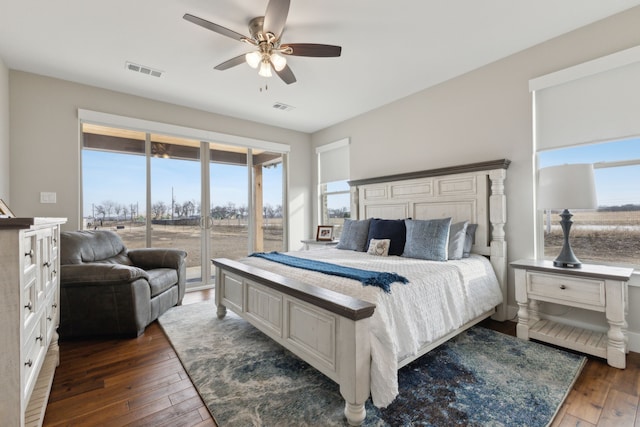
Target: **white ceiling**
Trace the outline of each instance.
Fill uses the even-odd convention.
[[[288,63],[299,81],[287,86],[276,76],[265,80],[245,63],[222,72],[213,69],[217,64],[248,51],[247,45],[197,26],[181,18],[187,12],[246,35],[248,20],[264,14],[268,0],[115,0],[100,2],[81,0],[0,0],[0,55],[7,67],[133,94],[149,98],[305,132],[313,132],[424,89],[549,39],[639,4],[640,0],[410,0],[400,1],[378,0],[292,0],[283,42],[333,44],[342,46],[342,56],[338,58],[288,57]],[[126,60],[164,71],[159,79],[125,69]],[[271,106],[277,102],[294,106],[292,111],[280,111]]]

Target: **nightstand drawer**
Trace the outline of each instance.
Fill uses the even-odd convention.
[[[567,305],[582,307],[588,307],[599,311],[603,311],[605,306],[605,282],[602,280],[579,278],[554,274],[553,275],[529,271],[527,274],[527,293],[533,298],[551,302],[558,302]]]

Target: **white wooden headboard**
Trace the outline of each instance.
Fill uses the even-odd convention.
[[[504,192],[504,182],[510,160],[499,160],[383,177],[350,181],[352,196],[351,212],[356,212],[359,219],[371,218],[400,219],[404,218],[427,219],[451,217],[453,222],[468,220],[478,225],[472,252],[488,256],[490,259],[502,289],[504,303],[498,307],[494,319],[502,321],[506,319],[507,292],[507,249],[504,228],[506,221],[506,196]]]

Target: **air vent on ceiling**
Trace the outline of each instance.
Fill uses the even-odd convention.
[[[295,107],[279,102],[277,102],[273,104],[273,108],[283,111],[290,111],[294,109]]]
[[[150,67],[145,66],[129,62],[126,62],[126,68],[132,71],[156,77],[161,77],[163,73],[163,71],[157,70]]]

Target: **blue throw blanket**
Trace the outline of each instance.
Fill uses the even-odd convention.
[[[400,282],[404,284],[408,282],[406,278],[395,273],[380,272],[364,270],[325,262],[295,257],[276,252],[271,252],[267,253],[261,252],[257,252],[250,255],[250,256],[263,258],[275,262],[290,266],[342,277],[350,278],[359,281],[364,285],[370,285],[379,287],[389,294],[390,290],[390,285],[395,282]]]

